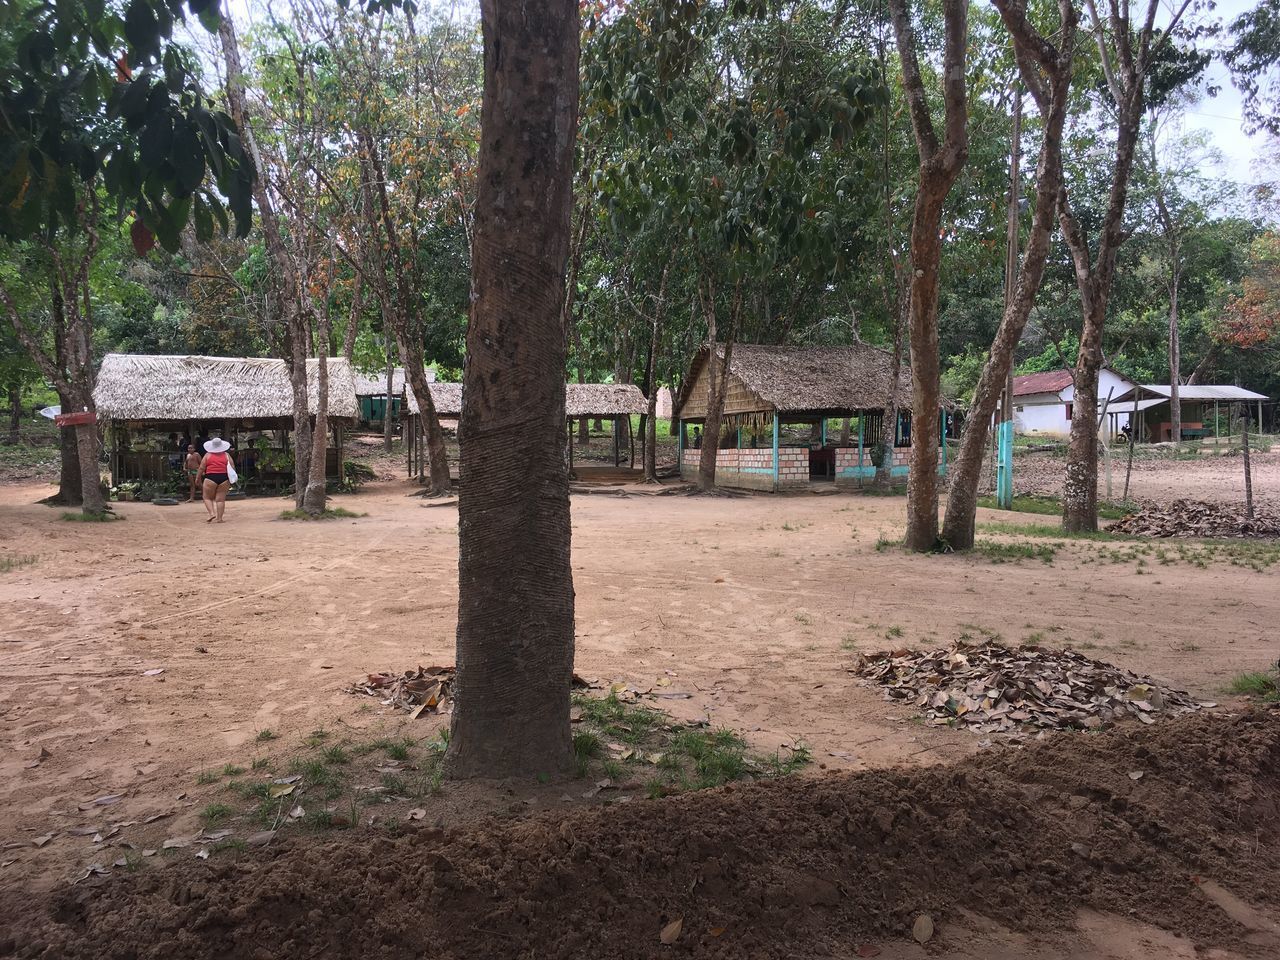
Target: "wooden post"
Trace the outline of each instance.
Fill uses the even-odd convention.
[[[1251,476],[1251,468],[1248,423],[1248,419],[1242,403],[1242,414],[1241,418],[1242,432],[1242,448],[1244,469],[1246,516],[1251,519],[1254,517]]]
[[[569,472],[571,479],[574,474],[574,465],[573,420],[568,418],[567,422],[568,426],[569,444]]]
[[[857,464],[859,469],[858,478],[861,484],[861,468],[863,467],[864,445],[864,415],[861,410],[858,415],[858,422],[857,445],[858,455]]]
[[[1138,430],[1135,425],[1137,421],[1137,412],[1141,395],[1141,386],[1136,386],[1133,404],[1133,411],[1130,416],[1130,431],[1128,457],[1122,502],[1127,503],[1128,499],[1134,452],[1138,436]]]
[[[825,416],[821,418],[821,445],[824,450],[827,444],[827,419]]]
[[[619,418],[615,415],[612,419],[612,427],[611,431],[612,435],[615,468],[619,466],[620,461],[619,438]]]
[[[780,417],[779,412],[775,409],[773,417],[772,444],[773,458],[773,488],[776,492],[779,487],[780,473],[779,453],[780,441]]]

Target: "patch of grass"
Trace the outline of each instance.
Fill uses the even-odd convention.
[[[974,551],[994,563],[1016,562],[1026,559],[1038,559],[1047,564],[1051,563],[1056,553],[1056,547],[1046,544],[1007,543],[987,540],[975,540]]]
[[[269,729],[264,729],[257,732],[255,739],[260,743],[268,742],[278,738],[278,734]]]
[[[387,773],[382,775],[381,784],[384,792],[389,795],[398,796],[406,796],[410,795],[409,789],[403,778],[396,774]]]
[[[890,539],[881,531],[875,544],[875,550],[878,552],[883,552],[896,545],[896,542]]]
[[[1280,701],[1280,676],[1274,673],[1256,671],[1242,673],[1233,678],[1227,690],[1233,694],[1253,696],[1269,702]]]
[[[273,765],[273,761],[269,757],[263,756],[253,758],[251,764],[251,768],[255,770],[262,769],[268,769]]]
[[[225,820],[234,814],[234,809],[225,803],[214,802],[207,805],[200,812],[199,816],[206,826],[216,824]]]
[[[196,782],[199,785],[207,785],[217,783],[221,777],[219,773],[209,770],[203,770],[197,775]]]
[[[1063,511],[1060,499],[1051,496],[1039,495],[1014,496],[1011,512],[1061,516]],[[1127,511],[1124,505],[1099,500],[1098,507],[1098,517],[1104,519],[1120,519]],[[978,499],[978,506],[989,509],[1001,509],[995,496],[985,496]]]
[[[884,634],[886,639],[893,639],[900,638],[905,634],[901,627],[895,625],[888,628]]]
[[[322,728],[318,728],[310,733],[303,741],[306,746],[314,748],[322,746],[330,737],[330,733],[326,730]]]
[[[314,521],[347,518],[361,518],[368,515],[364,513],[356,513],[341,507],[324,508],[321,514],[313,515],[301,509],[281,511],[280,520],[295,520]]]
[[[112,522],[125,519],[124,518],[111,512],[93,513],[75,512],[68,511],[61,513],[60,519],[69,522],[92,522],[99,523]]]
[[[978,531],[999,535],[1064,540],[1117,541],[1130,541],[1136,538],[1111,533],[1104,530],[1096,531],[1066,532],[1060,526],[1055,524],[998,520],[978,523],[975,526]]]
[[[856,641],[851,633],[845,633],[841,639],[840,644],[840,648],[845,651],[856,649],[857,644]]]
[[[332,787],[340,785],[343,779],[340,773],[322,759],[303,759],[297,758],[290,763],[291,772],[302,775],[304,783],[320,787]]]
[[[228,837],[216,842],[210,846],[211,854],[214,854],[230,850],[241,851],[248,849],[247,843],[243,838]]]
[[[325,763],[332,765],[343,765],[349,763],[350,759],[350,755],[346,749],[340,744],[333,744],[322,749],[321,755]]]
[[[221,772],[223,776],[233,777],[242,774],[246,769],[231,763],[227,763],[223,768]]]
[[[388,757],[395,760],[403,762],[409,760],[411,747],[415,744],[411,738],[404,738],[404,739],[390,743],[384,748]]]
[[[805,625],[811,625],[813,622],[813,617],[806,611],[799,611],[794,614],[794,619],[798,622]]]
[[[34,556],[20,555],[18,556],[12,556],[0,557],[0,573],[4,573],[30,565],[35,564],[38,558]]]
[[[227,789],[245,799],[256,798],[262,800],[268,799],[271,785],[269,782],[247,783],[240,781],[233,781],[227,784]]]

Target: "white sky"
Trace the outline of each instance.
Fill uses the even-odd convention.
[[[1187,111],[1185,126],[1188,130],[1201,129],[1209,134],[1211,144],[1222,152],[1225,170],[1217,171],[1202,171],[1206,174],[1220,173],[1227,179],[1243,184],[1254,183],[1258,178],[1252,167],[1263,139],[1259,134],[1249,138],[1244,132],[1241,117],[1241,95],[1232,85],[1224,65],[1215,60],[1207,72],[1207,80],[1223,88],[1215,98],[1206,97]],[[1223,21],[1224,26],[1256,5],[1249,0],[1218,0],[1215,12]]]

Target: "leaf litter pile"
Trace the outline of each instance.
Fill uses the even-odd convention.
[[[413,720],[424,714],[448,714],[452,708],[452,692],[456,674],[455,666],[434,666],[424,667],[420,665],[415,669],[402,672],[377,672],[367,674],[347,688],[347,693],[375,697],[385,705],[409,711]],[[573,679],[573,689],[586,689],[596,685],[575,675]]]
[[[869,682],[885,686],[886,699],[921,708],[927,722],[936,725],[955,725],[979,733],[1017,733],[1025,727],[1049,729],[1098,729],[1131,717],[1147,724],[1217,704],[1198,701],[1184,692],[1069,650],[1055,651],[1032,645],[1012,648],[993,642],[973,643],[958,641],[947,649],[925,652],[906,650],[859,655],[850,671]]]
[[[1179,499],[1166,505],[1145,504],[1135,512],[1128,514],[1108,527],[1108,532],[1160,538],[1247,538],[1280,537],[1280,517],[1256,512],[1251,519],[1240,509],[1202,501]]]
[[[296,834],[250,858],[179,862],[40,894],[12,889],[0,895],[0,914],[12,921],[0,933],[0,953],[22,957],[235,960],[272,956],[376,960],[407,957],[618,958],[869,956],[915,937],[938,956],[955,946],[947,924],[975,914],[1032,934],[1032,944],[1054,943],[1082,907],[1130,917],[1251,956],[1276,955],[1240,900],[1265,913],[1280,905],[1280,868],[1274,855],[1280,828],[1280,712],[1255,711],[1232,717],[1201,712],[1149,728],[1130,723],[1090,737],[1053,737],[1016,750],[990,749],[955,764],[770,780],[611,807],[471,823],[460,828],[412,827],[397,837],[356,830],[332,839]]]

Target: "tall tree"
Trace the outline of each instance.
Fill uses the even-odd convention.
[[[1114,158],[1111,165],[1109,191],[1095,242],[1091,242],[1084,223],[1073,208],[1065,183],[1058,204],[1060,226],[1073,263],[1082,319],[1079,347],[1073,373],[1074,389],[1072,419],[1063,490],[1063,525],[1068,532],[1097,530],[1098,404],[1098,378],[1103,359],[1103,335],[1119,249],[1128,236],[1124,216],[1149,84],[1153,71],[1168,59],[1160,59],[1192,0],[1183,0],[1163,32],[1156,29],[1155,19],[1160,8],[1159,0],[1147,0],[1145,15],[1137,30],[1131,25],[1129,5],[1121,0],[1107,0],[1106,20],[1099,16],[1095,0],[1086,0],[1091,31],[1097,46],[1115,128]]]
[[[1024,0],[994,0],[1013,41],[1022,80],[1035,102],[1041,118],[1041,140],[1036,172],[1036,201],[1032,223],[1016,285],[1010,296],[970,405],[958,455],[953,465],[942,538],[953,549],[970,549],[973,545],[978,490],[989,425],[1013,365],[1014,352],[1026,326],[1045,271],[1063,177],[1062,142],[1073,72],[1077,15],[1072,0],[1059,0],[1056,44],[1029,21]]]
[[[938,139],[918,59],[917,43],[908,0],[889,0],[901,65],[903,82],[919,155],[918,189],[911,233],[911,279],[909,314],[909,335],[913,381],[913,418],[911,455],[909,465],[906,545],[914,551],[934,550],[938,540],[938,445],[935,439],[940,408],[940,371],[938,349],[938,308],[942,238],[941,222],[944,203],[968,156],[965,60],[969,39],[966,0],[943,0],[944,43],[941,82],[944,114],[943,139]]]
[[[472,270],[472,315],[468,333],[460,434],[459,597],[457,636],[457,691],[446,763],[451,777],[527,775],[565,772],[573,766],[569,709],[574,646],[574,609],[568,476],[563,456],[566,344],[561,318],[569,238],[579,79],[579,14],[574,0],[531,0],[522,6],[483,0],[484,86]]]

